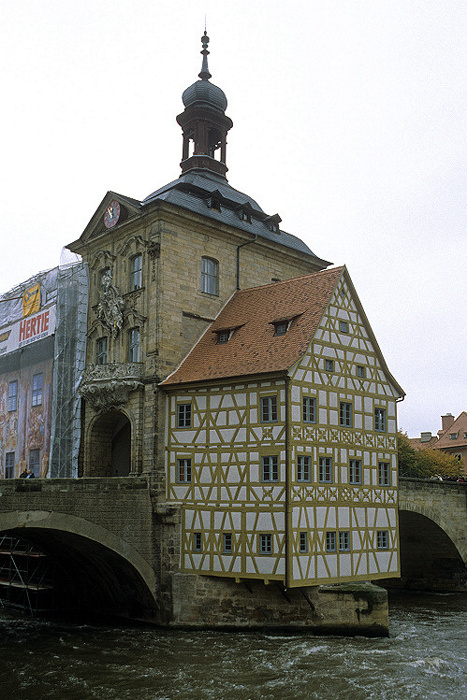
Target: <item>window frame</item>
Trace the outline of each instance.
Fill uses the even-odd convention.
[[[189,457],[183,457],[181,458],[177,458],[176,473],[176,484],[188,484],[192,482],[192,459]]]
[[[193,532],[193,540],[192,551],[194,552],[198,552],[198,553],[202,551],[202,532],[196,531],[198,532]]]
[[[337,553],[337,544],[336,531],[326,531],[325,536],[325,542],[326,546],[325,548],[327,553]]]
[[[192,402],[183,402],[177,403],[176,418],[176,424],[177,428],[192,428]]]
[[[31,403],[32,407],[41,406],[43,401],[43,372],[33,375],[32,386]]]
[[[308,532],[306,531],[300,531],[299,534],[299,553],[304,554],[308,553]]]
[[[262,483],[277,483],[279,480],[279,462],[278,455],[265,455],[261,457],[261,479]]]
[[[334,361],[333,359],[325,358],[324,367],[325,371],[328,372],[334,372]]]
[[[213,258],[206,256],[202,256],[201,261],[201,292],[213,296],[219,296],[219,261]]]
[[[380,432],[386,432],[387,428],[386,409],[381,407],[374,407],[374,430]]]
[[[338,541],[339,543],[339,551],[345,552],[349,552],[351,550],[350,543],[350,531],[346,530],[347,531],[339,531],[338,535],[339,535]]]
[[[260,399],[260,419],[262,423],[276,423],[278,420],[278,406],[277,395],[261,396]]]
[[[139,325],[129,329],[128,332],[128,363],[139,363],[141,354],[141,335]]]
[[[143,262],[141,253],[136,253],[130,260],[130,291],[135,291],[142,288],[142,276]],[[139,260],[139,267],[136,267],[136,264]]]
[[[347,334],[349,333],[349,325],[348,321],[344,320],[339,320],[339,332]]]
[[[366,376],[366,369],[364,365],[356,365],[356,374],[357,378],[359,378],[364,379]]]
[[[7,479],[11,478],[15,478],[15,451],[5,452],[5,460],[4,467],[5,471],[4,478]]]
[[[339,410],[339,423],[340,427],[353,427],[353,406],[351,402],[345,401],[340,401]]]
[[[296,478],[297,482],[302,483],[307,483],[311,482],[311,467],[312,469],[311,456],[309,455],[297,455],[296,470]]]
[[[317,408],[316,397],[304,396],[302,399],[302,420],[304,423],[315,424],[317,421]]]
[[[319,483],[324,484],[333,484],[333,462],[332,457],[326,456],[319,456]]]
[[[29,450],[28,461],[28,469],[31,470],[35,477],[40,477],[40,449],[35,448]]]
[[[258,555],[271,555],[273,552],[273,542],[271,533],[258,533]]]
[[[350,458],[349,461],[349,484],[356,485],[362,485],[362,459]]]
[[[8,383],[8,412],[12,412],[18,410],[18,380],[13,380]],[[14,386],[14,393],[12,390]]]
[[[378,486],[391,486],[391,468],[389,462],[379,461],[378,464]]]
[[[108,336],[102,336],[96,340],[96,365],[101,366],[107,364],[108,356]]]
[[[377,530],[376,534],[376,538],[377,542],[376,543],[377,547],[376,548],[383,551],[389,549],[389,534],[388,530]]]
[[[222,550],[223,554],[232,554],[233,552],[233,537],[231,532],[224,532],[223,535],[223,546]]]

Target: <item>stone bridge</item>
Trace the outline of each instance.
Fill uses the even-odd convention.
[[[212,579],[177,573],[179,558],[179,516],[177,508],[158,503],[148,477],[110,478],[4,480],[0,482],[0,533],[25,540],[48,554],[55,564],[59,583],[58,590],[78,608],[164,624],[194,624],[200,616],[212,615],[215,604],[224,609],[239,593],[240,585],[223,579],[222,588]],[[451,483],[400,479],[400,514],[402,582],[387,581],[388,585],[435,590],[467,590],[467,486]],[[294,593],[289,592],[288,605],[295,606],[296,617],[315,614],[310,601],[314,594],[311,590],[304,599],[292,600]],[[256,598],[256,606],[263,611],[269,597],[254,584],[247,594]],[[279,591],[271,607],[271,615],[280,613],[283,597]],[[255,603],[250,598],[250,612]]]
[[[399,516],[401,547],[401,579],[398,585],[404,588],[438,590],[467,590],[467,483],[446,482],[401,478],[399,492]]]

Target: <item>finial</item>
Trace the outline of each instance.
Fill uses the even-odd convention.
[[[203,57],[201,72],[197,75],[203,80],[208,80],[212,77],[209,71],[208,66],[208,61],[207,57],[210,52],[208,51],[207,47],[209,43],[209,38],[205,29],[203,36],[201,38],[203,49],[200,53],[204,56]]]

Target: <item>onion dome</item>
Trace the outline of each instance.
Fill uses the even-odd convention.
[[[211,75],[208,68],[208,62],[207,57],[209,53],[207,49],[209,38],[205,30],[201,40],[203,48],[201,52],[203,56],[202,68],[199,74],[201,80],[197,81],[186,89],[182,95],[182,100],[185,108],[189,107],[197,103],[215,108],[224,112],[227,107],[227,99],[225,94],[222,89],[209,82]]]

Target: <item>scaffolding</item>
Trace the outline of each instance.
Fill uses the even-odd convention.
[[[21,609],[34,615],[44,609],[49,610],[53,608],[54,586],[53,564],[45,554],[25,541],[0,533],[0,605],[5,608],[9,607]]]
[[[88,292],[88,272],[85,262],[59,268],[57,284],[57,320],[54,349],[53,402],[51,436],[51,450],[48,476],[55,478],[77,478],[81,427],[81,399],[77,391],[85,368]]]

